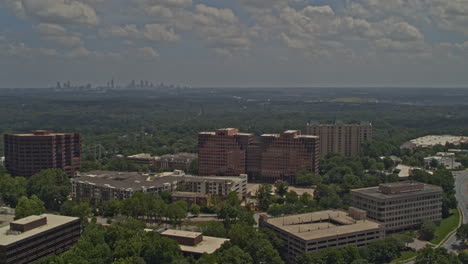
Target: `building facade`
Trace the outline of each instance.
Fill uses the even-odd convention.
[[[58,168],[64,170],[69,176],[73,176],[75,172],[81,168],[81,151],[80,134],[76,133],[56,133],[49,131],[38,130],[28,134],[4,134],[5,161],[5,166],[12,175],[19,176],[29,177],[45,169],[54,168]]]
[[[198,157],[199,156],[195,153],[189,153],[181,152],[183,153],[169,154],[160,156],[158,160],[156,162],[156,167],[157,167],[164,170],[172,170],[170,171],[177,170],[190,171],[192,168],[192,164]]]
[[[295,183],[295,177],[302,169],[317,173],[319,172],[319,154],[320,146],[318,136],[303,135],[297,130],[289,130],[279,134],[265,134],[261,136],[260,151],[260,162],[259,166],[260,170],[260,182],[273,183],[279,180],[286,181],[290,183]]]
[[[179,189],[187,192],[203,194],[213,196],[225,197],[231,192],[237,192],[240,199],[244,198],[247,193],[247,175],[221,177],[207,176],[203,177],[199,176],[186,175],[183,171],[173,171],[175,172],[153,173],[123,172],[109,171],[93,171],[85,173],[81,172],[76,177],[71,179],[72,185],[72,199],[88,201],[96,204],[114,199],[121,200],[131,197],[135,192],[152,193],[158,194],[164,191],[172,192]]]
[[[80,237],[81,231],[81,227],[79,218],[56,215],[44,214],[39,216],[30,216],[13,222],[8,226],[0,228],[0,264],[20,264],[31,263],[44,257],[59,254],[67,250],[75,244]]]
[[[142,153],[134,155],[129,156],[128,155],[126,159],[133,162],[137,164],[144,165],[153,166],[160,169],[165,170],[180,170],[187,171],[191,170],[193,161],[197,159],[197,154],[193,153],[189,153],[181,152],[183,153],[170,154],[159,156],[153,156],[147,153]]]
[[[336,123],[334,124],[319,124],[309,123],[307,125],[306,134],[311,135],[320,136],[320,152],[322,157],[330,153],[338,153],[344,156],[355,156],[360,154],[362,150],[361,146],[364,142],[372,140],[373,132],[373,128],[371,123],[351,124]]]
[[[221,129],[214,132],[203,132],[199,134],[199,175],[217,175],[221,176],[233,171],[238,172],[241,174],[247,173],[251,179],[255,181],[273,183],[278,180],[283,180],[294,184],[296,175],[303,169],[317,173],[319,172],[320,144],[318,136],[302,135],[299,130],[289,130],[279,134],[265,134],[261,136],[259,142],[254,142],[253,135],[244,133],[240,134],[237,129],[229,128],[231,129]]]
[[[380,223],[366,219],[366,212],[355,208],[351,208],[349,213],[339,210],[329,210],[317,212],[279,217],[269,217],[262,214],[260,218],[260,226],[272,230],[281,239],[285,242],[284,254],[288,263],[294,263],[296,258],[304,253],[317,251],[328,248],[340,248],[352,245],[359,247],[365,246],[372,242],[383,239],[385,235],[382,225]]]
[[[418,228],[424,219],[438,222],[442,220],[442,196],[443,192],[442,187],[413,181],[405,181],[394,183],[382,184],[377,187],[366,188],[351,190],[352,200],[352,206],[366,211],[369,218],[383,223],[387,233],[403,232],[407,230],[413,230]]]
[[[216,175],[218,176],[246,174],[246,153],[248,145],[253,142],[253,134],[245,133],[239,133],[238,129],[232,128],[218,129],[214,132],[201,132],[198,136],[198,163],[199,169],[198,174],[202,176]]]

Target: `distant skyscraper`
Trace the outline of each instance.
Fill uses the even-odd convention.
[[[5,161],[5,166],[12,175],[29,177],[45,169],[54,168],[59,168],[64,170],[69,176],[73,176],[75,172],[81,168],[81,155],[80,134],[76,133],[55,133],[51,131],[38,130],[28,134],[4,134]]]
[[[237,175],[247,173],[252,180],[256,181],[272,183],[278,180],[284,180],[294,184],[296,175],[303,169],[313,172],[318,173],[319,167],[319,138],[315,136],[301,135],[301,132],[296,130],[289,130],[279,134],[268,134],[262,135],[259,143],[253,143],[253,134],[247,133],[239,133],[237,129],[231,128],[227,129],[220,129],[215,132],[203,132],[199,134],[199,175]]]
[[[362,143],[372,140],[373,128],[371,123],[351,124],[336,123],[334,124],[315,124],[311,123],[307,125],[307,134],[321,137],[320,138],[320,152],[322,157],[330,153],[338,153],[347,156],[355,156],[361,154],[361,147]]]

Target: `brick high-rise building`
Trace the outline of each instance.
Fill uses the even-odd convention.
[[[253,139],[253,134],[247,133],[239,133],[238,129],[232,128],[225,128],[212,132],[200,132],[198,138],[198,149],[199,175],[204,176],[214,175],[221,176],[246,174],[246,153],[248,145],[252,143]]]
[[[364,122],[360,124],[345,124],[341,123],[329,124],[315,124],[311,123],[307,124],[307,129],[306,133],[310,135],[315,135],[320,137],[321,156],[325,156],[329,153],[338,153],[344,156],[355,156],[360,154],[362,143],[372,140],[373,130],[372,124]]]
[[[319,139],[317,136],[303,135],[297,130],[289,130],[279,134],[265,134],[261,136],[260,151],[260,181],[264,182],[273,183],[279,180],[283,180],[294,184],[296,175],[303,169],[313,172],[318,173],[319,169],[319,149],[320,151]]]
[[[45,169],[54,168],[59,168],[65,171],[69,176],[73,176],[75,172],[81,168],[81,154],[80,135],[77,133],[55,133],[51,131],[37,130],[32,133],[26,134],[4,134],[5,166],[12,175],[29,177]]]
[[[300,170],[305,169],[312,172],[318,173],[319,169],[319,152],[320,146],[319,138],[315,136],[303,135],[297,130],[289,130],[279,134],[268,134],[262,135],[259,142],[253,142],[253,134],[240,134],[237,129],[221,129],[214,132],[203,132],[199,134],[199,175],[234,175],[247,173],[252,180],[256,181],[273,183],[278,180],[284,180],[294,184],[296,176]]]

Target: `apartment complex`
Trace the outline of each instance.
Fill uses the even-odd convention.
[[[373,130],[372,124],[367,122],[363,122],[360,124],[346,124],[339,122],[332,124],[328,124],[308,123],[306,133],[310,135],[320,136],[320,152],[322,157],[330,153],[338,153],[344,156],[355,156],[361,154],[361,147],[362,143],[372,140]]]
[[[442,187],[413,181],[400,182],[384,184],[374,187],[351,190],[352,200],[352,206],[359,208],[368,212],[368,217],[384,224],[385,229],[387,233],[392,233],[415,229],[419,227],[423,220],[427,219],[436,222],[442,220],[442,196],[443,192]]]
[[[221,129],[214,132],[203,132],[199,134],[199,175],[226,175],[226,173],[233,171],[240,171],[247,174],[253,179],[257,181],[272,183],[278,180],[284,180],[294,184],[295,178],[299,171],[304,169],[314,172],[319,172],[319,155],[320,145],[318,136],[303,135],[297,130],[289,130],[279,134],[265,134],[260,137],[260,142],[254,142],[253,134],[239,133],[237,129],[230,128],[228,129]]]
[[[187,153],[183,152],[183,153],[170,154],[159,156],[153,156],[147,153],[142,153],[134,155],[128,156],[126,159],[133,162],[137,164],[152,166],[165,170],[179,170],[188,171],[191,169],[192,163],[198,156],[194,153]]]
[[[45,169],[54,168],[59,168],[65,171],[69,176],[73,176],[75,172],[81,168],[81,152],[80,135],[77,133],[55,133],[51,131],[38,130],[28,134],[4,134],[5,161],[5,166],[12,175],[29,177]]]
[[[384,239],[384,229],[380,223],[366,219],[366,212],[355,208],[350,208],[349,213],[339,210],[331,210],[302,214],[271,218],[263,214],[260,219],[260,226],[271,230],[275,232],[279,238],[285,242],[285,253],[288,263],[295,262],[296,257],[304,253],[316,251],[328,248],[339,248],[351,245],[359,247],[365,246],[371,242]]]
[[[39,216],[30,216],[13,222],[8,226],[0,228],[0,264],[16,264],[31,263],[46,256],[59,254],[65,251],[74,245],[79,239],[81,232],[80,222],[79,218],[48,214],[44,214]]]
[[[203,176],[210,175],[224,176],[225,175],[238,175],[246,173],[246,153],[248,145],[252,143],[254,138],[253,134],[247,133],[239,133],[238,129],[232,128],[218,129],[214,132],[201,132],[198,136],[198,161],[199,170],[198,174]]]
[[[156,162],[156,167],[160,168],[164,170],[178,170],[189,171],[192,169],[192,165],[193,161],[197,159],[198,155],[195,153],[190,153],[183,152],[179,153],[173,154],[168,154],[160,156],[158,160]]]
[[[131,197],[135,192],[154,193],[160,193],[164,191],[172,192],[178,189],[188,192],[219,196],[224,197],[233,191],[237,192],[240,198],[245,197],[247,192],[247,175],[222,177],[213,177],[211,176],[203,177],[187,175],[182,171],[177,170],[173,172],[157,173],[123,172],[109,171],[94,171],[83,173],[78,173],[77,177],[71,179],[72,185],[72,199],[91,201],[93,203],[98,203],[108,201],[114,199],[122,200]]]

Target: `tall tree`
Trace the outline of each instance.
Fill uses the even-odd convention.
[[[28,180],[27,187],[27,191],[29,195],[37,195],[44,203],[46,208],[49,209],[58,211],[63,203],[67,198],[70,193],[71,189],[71,185],[70,180],[66,173],[59,169],[48,169],[40,172],[34,175]]]
[[[44,204],[36,195],[32,195],[30,199],[25,196],[21,197],[15,209],[15,220],[23,218],[32,215],[39,215],[45,212]]]
[[[283,197],[288,191],[288,183],[283,181],[277,181],[275,184],[275,191],[279,196]]]
[[[435,223],[432,221],[425,219],[422,223],[419,232],[420,238],[423,240],[429,241],[433,239],[434,237],[435,231],[437,227]]]
[[[262,186],[261,184],[256,193],[256,197],[258,202],[259,208],[260,210],[267,211],[272,201],[272,186],[269,184],[263,184]]]

